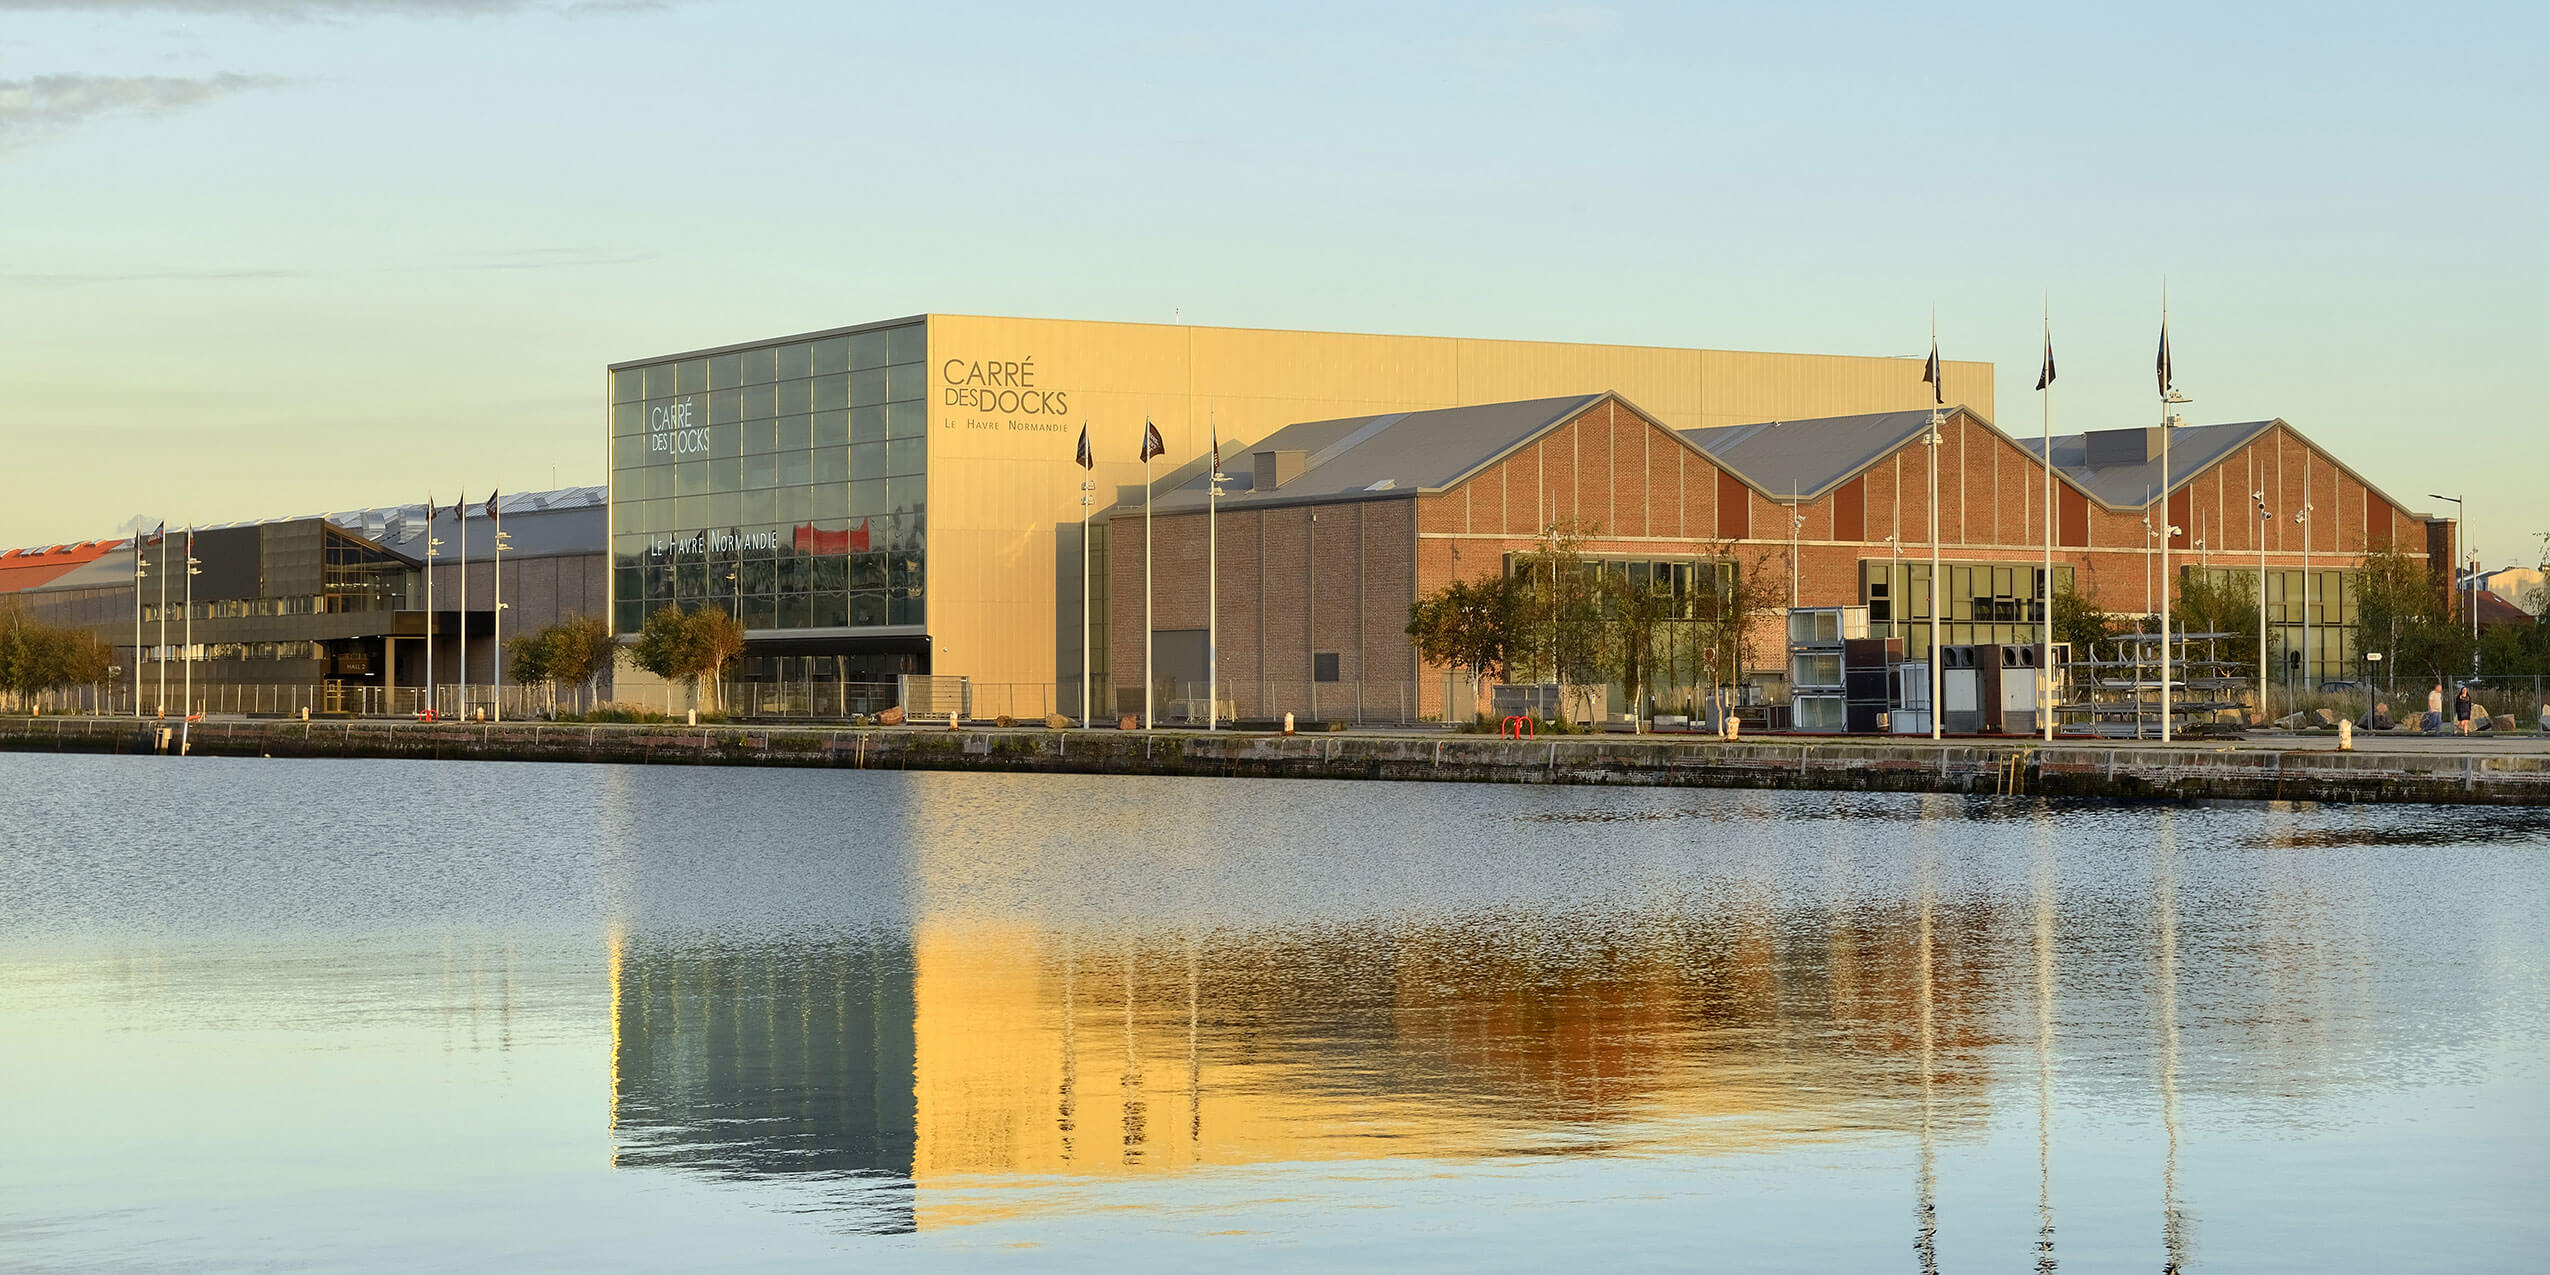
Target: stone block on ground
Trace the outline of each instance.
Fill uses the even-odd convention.
[[[898,726],[903,724],[905,720],[904,710],[899,706],[893,706],[883,710],[877,717],[878,724],[884,726]]]
[[[2499,714],[2490,719],[2490,729],[2510,732],[2516,730],[2516,720],[2512,714]]]
[[[2280,729],[2293,730],[2303,728],[2306,719],[2304,713],[2294,712],[2276,720],[2275,726]]]
[[[2332,710],[2325,708],[2317,708],[2309,711],[2313,724],[2320,727],[2335,727],[2337,719],[2336,715]]]
[[[1073,724],[1072,720],[1059,713],[1051,713],[1044,718],[1044,724],[1048,729],[1057,730],[1069,729]]]
[[[1135,715],[1128,714],[1119,716],[1118,723],[1119,730],[1132,731],[1140,728],[1139,720]]]

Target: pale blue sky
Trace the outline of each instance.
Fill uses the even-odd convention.
[[[2052,290],[2060,366],[2058,430],[2149,423],[2159,280],[2169,276],[2176,364],[2196,422],[2284,416],[2414,508],[2465,490],[2490,561],[2534,560],[2550,520],[2542,402],[2550,208],[2540,6],[1885,6],[1790,9],[1578,4],[1227,7],[543,3],[512,0],[0,0],[0,440],[9,460],[0,545],[105,534],[133,515],[211,521],[599,479],[601,367],[609,361],[926,310],[1194,322],[1873,354],[1919,352],[1935,304],[1948,356],[1996,361],[1999,424],[2035,433],[2039,297]]]

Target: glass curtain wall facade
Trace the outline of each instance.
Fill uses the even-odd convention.
[[[917,648],[925,620],[926,424],[925,325],[911,322],[615,367],[611,372],[614,629],[632,635],[657,608],[715,605],[738,616],[752,639],[909,635]]]

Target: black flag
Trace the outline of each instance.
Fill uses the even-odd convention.
[[[2051,348],[2050,326],[2045,335],[2043,359],[2040,376],[2036,389],[2040,391],[2046,390],[2056,378],[2056,367]]]
[[[1933,386],[1935,403],[1944,405],[1944,382],[1938,345],[1934,336],[1933,348],[1925,366],[1923,381]]]
[[[1087,425],[1085,421],[1079,439],[1076,456],[1076,463],[1085,470],[1094,469],[1094,459],[1091,448]]]
[[[1148,462],[1165,453],[1165,443],[1155,424],[1146,418],[1144,436],[1139,457],[1143,462]]]
[[[493,526],[500,522],[500,517],[497,503],[498,495],[495,491],[491,491],[485,505],[485,511]]]
[[[2156,363],[2156,375],[2160,397],[2168,399],[2173,389],[2173,375],[2170,350],[2165,316],[2161,328]]]

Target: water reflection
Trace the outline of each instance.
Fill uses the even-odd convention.
[[[1336,1239],[1322,1254],[1407,1265],[1615,1264],[1708,1239],[1731,1265],[1793,1269],[2400,1266],[2446,1251],[2495,1267],[2550,1242],[2532,1199],[2543,1179],[2539,970],[2550,964],[2544,830],[2432,811],[2265,807],[2129,810],[1943,798],[533,767],[331,768],[371,786],[448,776],[402,796],[429,834],[365,825],[316,801],[235,802],[284,768],[134,766],[104,780],[66,769],[21,785],[62,838],[12,838],[0,860],[0,1072],[33,1098],[0,1143],[0,1243],[40,1234],[52,1265],[136,1265],[143,1245],[224,1256],[286,1252],[314,1216],[344,1262],[473,1235],[470,1251],[505,1265],[711,1266],[741,1250],[925,1267],[1007,1244],[1080,1245],[1092,1266],[1233,1230]],[[199,1198],[232,1162],[253,1163],[276,1201]],[[118,784],[153,792],[133,823],[80,824]],[[2336,1237],[2318,1218],[2378,1218],[2378,1237]],[[526,813],[590,806],[596,820],[540,823]]]
[[[909,1186],[916,1140],[914,956],[907,944],[889,940],[844,940],[765,947],[631,942],[615,937],[610,950],[613,1163],[625,1168],[673,1167],[725,1180],[788,1178],[819,1182],[836,1197],[857,1230],[902,1231],[913,1228]]]

